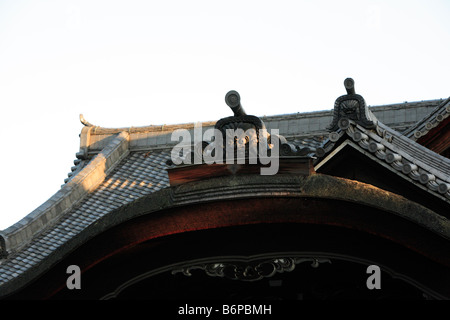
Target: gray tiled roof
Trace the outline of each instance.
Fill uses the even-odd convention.
[[[70,246],[68,242],[102,217],[128,203],[156,191],[169,186],[166,161],[170,158],[170,152],[165,150],[146,152],[133,152],[120,162],[98,187],[95,191],[90,194],[78,205],[65,215],[51,228],[45,231],[9,259],[4,260],[0,265],[0,286],[5,283],[19,276],[26,271],[32,268],[38,268],[39,263],[48,257],[57,249],[65,245]]]

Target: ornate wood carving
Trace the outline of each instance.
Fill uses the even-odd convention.
[[[203,270],[208,276],[217,277],[223,277],[234,280],[249,281],[255,281],[274,276],[276,273],[290,272],[294,270],[297,264],[305,262],[311,262],[311,267],[316,268],[322,263],[326,262],[331,263],[330,259],[318,258],[301,258],[282,257],[269,259],[241,262],[243,261],[208,263],[203,264],[186,266],[173,270],[171,274],[181,273],[187,276],[192,276],[191,271],[197,269]]]

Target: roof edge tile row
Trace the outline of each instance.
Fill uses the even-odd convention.
[[[425,117],[407,130],[403,133],[409,138],[416,141],[420,138],[428,134],[430,130],[439,125],[442,121],[450,116],[450,97],[444,101],[436,108]]]
[[[55,222],[78,203],[84,199],[88,194],[97,188],[97,187],[114,168],[129,152],[129,134],[126,132],[121,132],[115,136],[105,148],[93,159],[75,176],[49,199],[21,220],[6,229],[2,231],[1,235],[4,239],[6,254],[15,252],[28,243],[38,234]]]

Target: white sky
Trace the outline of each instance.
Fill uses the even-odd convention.
[[[227,0],[95,1],[48,1],[0,0],[0,106],[1,110],[0,203],[0,230],[5,229],[28,214],[59,190],[79,150],[79,137],[82,127],[78,117],[81,112],[90,123],[105,127],[125,127],[216,120],[231,114],[223,99],[228,90],[237,90],[247,113],[259,116],[332,109],[336,98],[345,93],[343,82],[346,77],[354,77],[357,93],[362,94],[369,105],[376,105],[450,97],[450,18],[450,2],[445,0],[401,1],[347,1]]]

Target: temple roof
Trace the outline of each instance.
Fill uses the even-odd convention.
[[[80,147],[70,173],[59,190],[49,199],[17,223],[0,232],[0,292],[6,294],[16,287],[43,272],[63,254],[71,251],[92,235],[89,230],[94,225],[102,224],[102,218],[139,199],[170,186],[167,170],[173,167],[170,152],[176,142],[171,140],[171,133],[178,128],[192,131],[201,125],[202,130],[213,127],[217,121],[171,125],[156,125],[141,127],[106,128],[89,123],[84,117],[79,116],[83,125],[80,136]],[[416,143],[417,133],[425,134],[429,124],[449,115],[449,99],[432,100],[400,103],[380,106],[372,106],[368,108],[377,120],[377,128],[367,128],[353,121],[330,133],[327,128],[333,120],[333,110],[303,113],[285,114],[261,117],[268,130],[275,128],[289,142],[299,147],[309,147],[315,155],[314,165],[318,169],[342,151],[344,146],[348,145],[412,184],[441,201],[450,203],[450,160]],[[99,228],[105,230],[110,226],[104,225]]]

